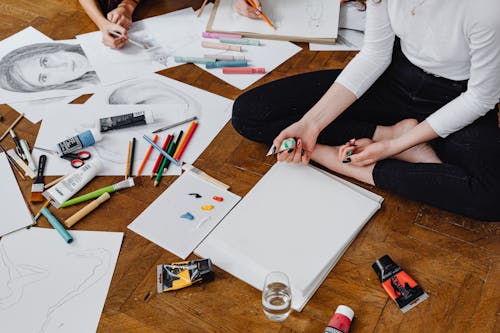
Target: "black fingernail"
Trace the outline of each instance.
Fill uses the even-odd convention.
[[[291,148],[288,150],[288,153],[292,153],[294,150],[295,149]]]
[[[351,161],[351,159],[349,158],[344,159],[342,162],[345,163],[350,163]]]
[[[303,148],[301,151],[301,156],[304,156],[305,155],[305,151]]]

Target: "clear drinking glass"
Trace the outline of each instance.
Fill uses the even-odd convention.
[[[291,290],[289,284],[289,280],[286,274],[282,272],[275,271],[268,274],[265,279],[262,295],[262,301],[264,314],[271,320],[277,322],[283,321],[287,318],[291,311]]]

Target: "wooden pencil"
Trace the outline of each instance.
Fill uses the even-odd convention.
[[[130,141],[128,141],[128,149],[126,165],[125,178],[126,179],[128,179],[129,175],[130,167],[130,158],[132,142]]]
[[[2,141],[7,135],[11,129],[15,127],[20,120],[24,117],[24,113],[20,113],[22,114],[16,118],[16,119],[6,130],[0,138],[0,141]]]
[[[201,6],[199,10],[199,12],[197,16],[198,17],[200,17],[202,14],[205,8],[207,3],[208,3],[208,0],[204,0],[204,1]]]

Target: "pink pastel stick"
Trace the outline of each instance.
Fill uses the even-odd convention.
[[[261,68],[241,67],[224,67],[221,71],[225,74],[261,74],[265,73],[265,68]]]
[[[217,39],[222,37],[225,38],[242,38],[242,35],[235,34],[221,33],[206,32],[202,32],[202,37],[205,38],[212,38]]]

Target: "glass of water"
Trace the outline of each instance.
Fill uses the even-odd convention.
[[[289,280],[286,274],[282,272],[275,271],[268,274],[266,277],[262,294],[262,301],[264,314],[271,320],[277,322],[282,322],[287,318],[291,311],[291,290],[289,284]]]

